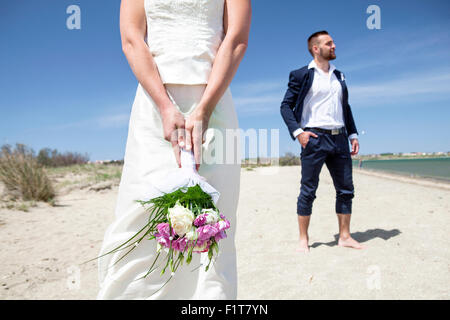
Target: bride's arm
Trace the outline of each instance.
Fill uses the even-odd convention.
[[[247,48],[251,19],[251,0],[225,0],[224,13],[224,19],[223,23],[225,36],[217,52],[208,81],[206,88],[199,104],[186,122],[186,140],[187,148],[190,148],[191,140],[194,147],[194,153],[197,165],[200,163],[200,152],[202,141],[202,135],[206,131],[210,117],[215,107],[223,95],[230,84],[234,76]],[[196,124],[201,124],[202,128],[198,128]]]
[[[205,112],[210,114],[230,84],[246,51],[249,35],[251,20],[251,4],[250,0],[226,0],[225,2],[223,23],[225,36],[217,52],[207,86],[200,103]]]
[[[144,5],[144,0],[122,0],[120,11],[120,28],[123,51],[134,74],[141,85],[151,97],[155,103],[161,115],[164,129],[164,138],[172,144],[178,164],[180,165],[180,156],[177,138],[183,139],[177,136],[177,128],[184,128],[185,120],[182,114],[176,108],[173,104],[168,95],[160,77],[156,64],[145,40],[145,37],[147,29]]]

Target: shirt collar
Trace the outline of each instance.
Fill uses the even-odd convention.
[[[320,68],[318,68],[314,60],[314,59],[309,63],[308,68],[309,69],[313,68],[315,69],[319,72],[324,73]],[[336,68],[332,63],[328,63],[330,64],[329,70],[329,74],[333,73]]]

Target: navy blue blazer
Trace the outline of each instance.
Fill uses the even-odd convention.
[[[303,103],[306,96],[312,85],[314,77],[314,68],[308,69],[308,65],[299,69],[290,71],[288,87],[281,105],[280,110],[283,119],[287,126],[292,139],[297,139],[293,135],[294,131],[300,127],[300,123],[303,110]],[[343,102],[342,102],[344,122],[348,136],[357,132],[350,106],[348,103],[348,92],[344,77],[341,72],[335,69],[334,72],[342,87],[343,95]]]

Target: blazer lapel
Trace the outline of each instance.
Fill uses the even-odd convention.
[[[344,105],[347,104],[348,100],[348,92],[345,80],[345,78],[342,72],[340,72],[336,69],[335,68],[334,73],[336,76],[342,87],[343,93],[343,103]]]

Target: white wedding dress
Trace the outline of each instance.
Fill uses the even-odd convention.
[[[170,276],[169,268],[162,277],[159,273],[165,263],[154,272],[145,278],[135,281],[147,272],[156,255],[156,241],[144,240],[131,253],[114,265],[125,251],[110,254],[98,259],[99,292],[96,299],[237,299],[237,278],[235,245],[234,241],[236,229],[236,212],[239,194],[240,174],[240,163],[236,158],[233,164],[202,163],[198,172],[221,194],[217,205],[220,211],[230,220],[231,228],[227,230],[227,238],[219,242],[221,252],[213,266],[206,273],[204,269],[208,261],[207,253],[195,253],[189,266],[185,263],[179,267],[175,275],[161,290],[154,294]],[[205,89],[215,56],[223,38],[223,18],[224,0],[145,0],[147,23],[147,43],[156,63],[163,82],[169,95],[181,112],[186,116],[194,110],[200,100]],[[143,207],[133,200],[160,196],[153,185],[161,181],[168,173],[178,168],[171,144],[164,139],[161,118],[153,100],[139,83],[131,112],[123,168],[113,222],[106,230],[99,256],[111,250],[127,240],[145,225],[148,217]],[[203,149],[203,154],[211,154],[215,140],[226,136],[225,129],[238,129],[237,118],[229,87],[212,113]],[[235,148],[239,149],[239,139],[235,140]]]

